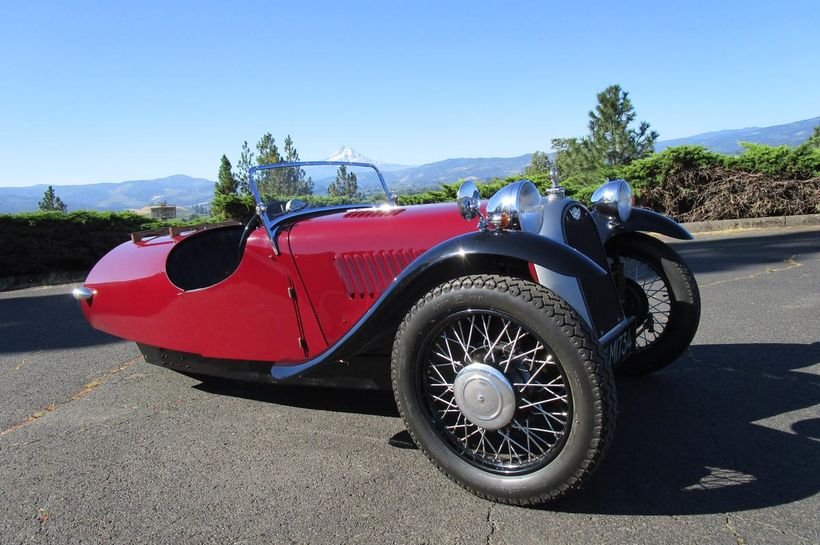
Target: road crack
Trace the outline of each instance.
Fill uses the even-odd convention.
[[[759,271],[751,274],[728,279],[722,280],[700,285],[699,288],[704,288],[735,281],[753,279],[764,275],[791,270],[803,266],[802,262],[797,262],[795,254],[784,261],[785,267],[769,267],[762,271]]]
[[[116,367],[111,369],[102,375],[93,379],[87,383],[80,389],[71,395],[56,403],[51,403],[41,409],[36,411],[30,415],[24,420],[4,430],[0,431],[0,437],[4,436],[20,429],[35,422],[41,418],[57,409],[58,407],[83,398],[106,381],[115,375],[123,371],[143,357],[139,356],[121,364]]]
[[[729,514],[725,514],[725,523],[724,525],[734,537],[736,541],[737,545],[744,545],[745,541],[739,534],[737,530],[734,526],[731,520],[731,516]]]
[[[486,518],[486,522],[489,526],[489,532],[486,537],[485,544],[487,545],[491,545],[492,538],[496,530],[496,526],[494,521],[492,521],[492,512],[495,505],[494,503],[490,503],[487,512]]]

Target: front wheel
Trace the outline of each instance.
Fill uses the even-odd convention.
[[[700,321],[701,305],[698,287],[693,274],[681,256],[660,240],[642,233],[630,233],[611,240],[607,246],[607,252],[613,261],[617,260],[623,272],[625,293],[624,311],[627,315],[636,317],[635,349],[617,368],[617,372],[627,375],[642,375],[657,371],[675,361],[688,347],[695,335]]]
[[[598,342],[580,318],[566,303],[542,286],[514,278],[490,275],[460,277],[436,288],[419,300],[406,316],[396,336],[392,357],[392,381],[397,404],[406,426],[418,446],[442,472],[469,491],[487,499],[519,505],[536,504],[553,499],[582,484],[600,460],[611,439],[615,418],[615,392],[611,370],[603,362]]]

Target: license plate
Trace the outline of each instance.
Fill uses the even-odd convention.
[[[617,364],[629,354],[633,347],[634,342],[633,335],[633,331],[632,327],[627,327],[619,336],[603,347],[608,364],[612,367],[616,366]]]

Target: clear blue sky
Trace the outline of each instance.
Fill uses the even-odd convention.
[[[378,161],[417,164],[453,157],[513,156],[549,147],[550,138],[582,135],[597,91],[618,82],[632,95],[640,119],[648,120],[664,139],[727,128],[779,124],[820,115],[820,2],[719,2],[378,2],[89,2],[76,0],[71,2],[4,2],[0,24],[0,186],[102,182],[161,177],[178,173],[215,179],[222,152],[236,161],[243,139],[253,143],[268,130],[280,141],[290,133],[303,159],[324,159],[343,143]]]

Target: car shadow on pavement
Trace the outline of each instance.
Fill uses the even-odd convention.
[[[619,413],[615,440],[606,459],[584,489],[545,509],[603,514],[678,515],[730,512],[790,503],[820,492],[820,471],[816,470],[820,454],[820,419],[813,407],[820,403],[820,376],[799,369],[820,363],[820,342],[809,344],[696,345],[672,367],[653,376],[618,380]]]
[[[399,417],[398,411],[392,393],[383,391],[341,389],[310,386],[292,386],[246,383],[223,379],[209,379],[193,387],[196,389],[213,394],[230,396],[306,409],[346,413],[368,414],[378,416]],[[384,365],[390,365],[387,360]]]
[[[753,235],[735,236],[715,239],[703,238],[685,242],[673,242],[673,248],[684,257],[690,267],[696,274],[726,271],[749,266],[764,267],[768,265],[779,265],[796,256],[798,261],[800,255],[814,253],[820,251],[820,232],[813,230],[811,231],[790,231]]]
[[[541,509],[601,514],[682,515],[747,510],[788,503],[814,495],[820,491],[820,472],[816,471],[820,453],[820,418],[811,408],[820,403],[820,376],[799,369],[820,363],[820,342],[812,344],[767,344],[695,345],[669,369],[647,377],[617,379],[619,411],[614,443],[593,478],[579,491]],[[202,391],[315,410],[398,417],[391,392],[343,390],[312,387],[256,385],[222,380],[210,381],[194,386]],[[399,448],[413,447],[405,433],[384,440]]]
[[[69,293],[46,295],[32,295],[21,297],[0,297],[0,354],[86,347],[121,342],[122,340],[92,328],[83,316],[78,303]]]

